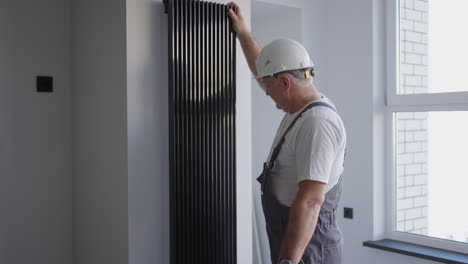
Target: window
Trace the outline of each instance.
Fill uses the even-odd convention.
[[[388,75],[387,97],[388,167],[391,190],[389,194],[389,212],[391,220],[386,228],[390,238],[435,247],[468,253],[468,73],[466,64],[468,63],[468,0],[396,0],[387,2],[389,15],[387,41],[389,66]]]

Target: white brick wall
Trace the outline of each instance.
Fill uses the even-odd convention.
[[[401,4],[401,6],[406,7],[408,9],[413,9],[414,7],[414,1],[412,0],[405,0],[407,1],[402,1]]]
[[[415,119],[411,119],[413,120],[406,120],[405,123],[405,131],[413,131],[421,129],[421,120]]]
[[[422,65],[422,56],[417,54],[411,53],[405,53],[404,59],[403,62],[410,65]],[[405,75],[405,77],[408,76],[413,76],[412,73],[409,75]],[[409,84],[404,84],[405,86]]]
[[[422,13],[427,13],[428,11],[428,5],[427,1],[415,0],[414,3],[414,9],[420,11],[424,12]]]
[[[411,209],[405,210],[405,218],[403,219],[409,220],[413,220],[413,219],[421,217],[421,208],[413,208]]]
[[[405,83],[406,81],[406,85],[415,86],[421,86],[422,84],[422,80],[421,76],[413,75],[408,75],[404,78],[406,78]]]
[[[427,66],[423,65],[419,66],[420,65],[415,65],[413,69],[414,69],[414,72],[412,72],[413,74],[418,75],[425,76],[423,77],[427,76]],[[427,78],[422,78],[422,80],[424,80],[428,78],[426,77]],[[427,85],[422,84],[424,89],[424,86],[428,85],[426,84]]]
[[[405,152],[408,153],[418,153],[422,151],[422,144],[419,142],[407,142],[405,145]]]
[[[421,174],[422,170],[421,165],[419,164],[411,164],[409,165],[405,165],[405,174],[408,175],[416,175]]]
[[[397,113],[397,157],[396,161],[397,191],[397,230],[419,234],[426,235],[428,228],[427,213],[428,209],[427,201],[427,113],[420,112],[416,113]],[[427,0],[400,0],[400,81],[399,94],[427,93],[427,60],[428,4]]]
[[[423,0],[400,0],[400,67],[405,70],[401,72],[403,75],[400,81],[400,93],[405,94],[411,94],[417,92],[424,92],[423,82],[420,76],[427,76],[427,70],[423,67],[410,67],[413,66],[427,66],[427,35],[428,29],[427,18],[428,2]]]
[[[397,204],[397,208],[399,211],[402,210],[413,208],[413,199],[401,199],[403,200],[399,200],[399,202]]]
[[[402,15],[403,14],[404,14],[406,19],[407,19],[415,21],[422,21],[422,12],[407,8],[408,9],[403,9]]]

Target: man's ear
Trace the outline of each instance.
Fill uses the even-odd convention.
[[[292,81],[286,74],[282,74],[280,77],[281,84],[282,84],[285,91],[289,91],[291,89],[292,85]]]

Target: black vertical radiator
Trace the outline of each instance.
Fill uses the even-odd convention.
[[[230,7],[226,5],[195,0],[165,0],[165,10],[168,15],[169,63],[170,177],[170,255],[172,264],[203,263],[212,263],[235,264],[237,260],[236,239],[236,159],[235,117],[236,87],[235,79],[236,37],[227,13]]]

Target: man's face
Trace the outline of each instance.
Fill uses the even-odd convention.
[[[265,85],[265,89],[266,95],[270,96],[275,103],[278,109],[282,109],[281,105],[283,100],[282,99],[282,88],[278,79],[273,77],[267,76],[269,77],[264,77],[263,76],[262,81]]]

